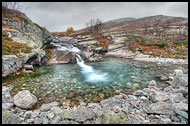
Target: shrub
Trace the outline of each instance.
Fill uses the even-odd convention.
[[[140,43],[141,45],[148,46],[159,46],[161,48],[166,47],[164,46],[168,45],[168,42],[143,42],[145,43]]]
[[[68,36],[74,33],[74,29],[72,27],[69,27],[68,29],[67,27],[66,34]]]

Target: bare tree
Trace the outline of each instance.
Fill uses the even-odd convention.
[[[86,24],[88,32],[97,34],[101,34],[103,30],[104,26],[101,20],[99,19],[92,19],[87,23]]]

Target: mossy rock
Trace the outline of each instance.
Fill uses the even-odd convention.
[[[102,115],[99,123],[102,124],[129,124],[129,119],[128,121],[127,116],[124,112],[114,113],[113,115],[109,112],[104,112]]]

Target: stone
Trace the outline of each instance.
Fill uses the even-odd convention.
[[[49,122],[48,118],[44,117],[42,119],[42,124],[48,124]]]
[[[174,74],[174,76],[179,75],[183,75],[183,71],[181,69],[178,69],[174,70],[173,76]]]
[[[172,80],[172,85],[173,87],[177,87],[179,85],[184,86],[188,86],[188,74],[185,74],[181,75],[177,75],[175,76],[173,82]]]
[[[178,103],[183,100],[185,99],[182,93],[168,93],[171,101],[174,103]]]
[[[156,82],[157,81],[153,80],[149,82],[148,87],[151,86],[157,86]]]
[[[34,119],[28,119],[27,118],[26,123],[33,123],[34,121]]]
[[[61,64],[72,63],[76,62],[76,58],[75,53],[68,51],[54,50],[52,53],[51,59],[49,60],[48,64]]]
[[[128,120],[126,114],[123,112],[115,113],[113,116],[111,112],[104,112],[101,117],[99,117],[97,121],[96,122],[96,123],[101,124],[129,124],[130,122],[130,120]]]
[[[151,90],[149,96],[150,94],[150,98],[153,102],[166,101],[170,99],[168,95],[166,93],[152,89]]]
[[[43,120],[41,118],[37,117],[36,119],[35,117],[34,124],[42,124],[43,122]]]
[[[40,113],[40,111],[38,110],[34,110],[31,114],[31,118],[36,118]]]
[[[182,111],[188,111],[188,104],[184,103],[183,103],[179,102],[181,103],[176,103],[172,104],[174,108],[175,108]]]
[[[175,113],[187,119],[188,119],[188,114],[186,112],[176,109],[174,109]]]
[[[120,112],[121,112],[122,109],[120,107],[116,106],[114,106],[113,109],[113,111],[117,113]]]
[[[170,118],[163,118],[159,119],[161,120],[163,124],[170,124],[172,122]]]
[[[43,104],[42,106],[41,104],[40,110],[43,112],[49,111],[51,106],[48,104]]]
[[[10,111],[6,109],[2,108],[2,124],[20,124],[21,122],[21,121],[18,115],[14,114]]]
[[[47,116],[50,120],[51,119],[55,116],[54,113],[48,113]]]
[[[27,70],[23,69],[22,72],[25,74],[30,74],[34,72],[31,70]]]
[[[145,103],[143,106],[143,108],[146,113],[155,114],[159,114],[174,115],[175,114],[173,108],[173,106],[169,103],[164,102],[160,101],[155,103],[149,104],[151,103]]]
[[[22,68],[22,64],[23,62],[19,60],[19,58],[15,55],[2,55],[2,77],[5,77],[11,73],[13,73]]]
[[[180,119],[175,116],[172,115],[171,118],[171,120],[176,122],[180,122]]]
[[[64,110],[58,107],[52,107],[50,110],[50,112],[55,113],[53,114],[58,115],[62,113],[63,111]]]
[[[62,118],[66,119],[70,119],[74,120],[78,122],[83,122],[90,119],[94,118],[96,115],[93,110],[94,109],[89,108],[82,106],[84,107],[81,107],[77,110],[68,110],[64,111],[62,116],[64,116]]]
[[[59,103],[57,102],[52,102],[48,104],[52,107],[58,107],[59,105]]]
[[[166,81],[164,82],[170,85],[172,85],[172,81]]]
[[[24,115],[25,120],[28,119],[32,118],[31,117],[31,115],[32,111],[26,111]]]
[[[133,94],[133,95],[138,96],[148,96],[148,94],[142,90],[137,90],[139,91],[135,91]]]
[[[107,99],[106,99],[100,102],[101,105],[104,111],[106,110],[110,110],[113,109],[114,105],[115,106],[121,107],[122,103],[122,101],[119,101],[121,100],[114,98],[116,97],[112,97]]]
[[[37,102],[37,100],[36,96],[32,95],[34,94],[31,94],[29,90],[24,90],[19,92],[13,97],[14,101],[14,104],[18,107],[25,109],[29,109],[33,107]]]
[[[2,103],[2,108],[9,109],[9,110],[15,105],[12,103]]]
[[[170,79],[167,77],[162,75],[158,75],[157,77],[156,75],[156,78],[162,81],[168,81]]]
[[[25,70],[34,70],[33,65],[24,65]]]
[[[51,122],[49,123],[52,124],[59,124],[57,123],[61,120],[61,116],[55,116]]]
[[[132,95],[126,95],[128,96],[130,100],[137,100],[137,97]]]

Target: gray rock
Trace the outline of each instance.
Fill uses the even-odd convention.
[[[139,91],[135,91],[133,94],[133,95],[138,96],[148,96],[148,94],[142,90],[137,90]]]
[[[175,87],[179,85],[184,86],[188,86],[188,74],[185,74],[181,75],[176,75],[173,81],[172,82],[172,86]]]
[[[172,106],[177,109],[184,111],[188,111],[188,104],[180,102],[181,103],[173,103]]]
[[[153,80],[149,82],[148,86],[157,86],[156,82],[157,81]]]
[[[175,116],[172,115],[171,118],[171,120],[176,122],[180,122],[180,119]]]
[[[34,124],[42,124],[43,122],[43,120],[41,118],[37,117],[36,119],[35,117]]]
[[[54,113],[48,113],[47,117],[50,119],[51,119],[55,116]]]
[[[10,109],[9,110],[15,105],[12,103],[2,103],[2,108],[6,109]]]
[[[97,124],[125,124],[134,123],[137,124],[134,122],[132,122],[129,120],[124,112],[121,112],[113,114],[109,111],[106,112],[105,110],[103,114],[100,118],[99,116],[95,122]],[[135,121],[133,118],[132,121]]]
[[[33,70],[33,68],[34,70],[33,65],[24,65],[24,68],[27,70]]]
[[[19,92],[13,97],[14,101],[14,104],[19,107],[24,109],[28,109],[33,107],[37,102],[37,100],[36,96],[32,95],[34,94],[31,94],[29,90],[24,90]]]
[[[174,109],[175,113],[187,119],[188,119],[188,114],[186,112],[176,109]]]
[[[53,114],[58,115],[62,113],[63,111],[64,110],[58,107],[52,107],[50,110],[50,112],[55,113]]]
[[[112,108],[115,106],[121,107],[122,105],[122,101],[119,101],[121,100],[114,98],[116,97],[112,97],[107,99],[106,99],[100,102],[100,104],[102,107],[103,111],[114,109]]]
[[[48,104],[43,104],[40,108],[41,111],[44,112],[49,111],[51,106]]]
[[[159,114],[174,115],[175,114],[173,110],[173,106],[169,103],[164,102],[160,101],[161,102],[152,103],[152,104],[144,102],[143,108],[146,113],[155,114]]]
[[[34,110],[31,114],[31,118],[37,118],[35,117],[39,116],[40,112],[39,110]]]
[[[47,105],[50,105],[52,107],[58,107],[59,105],[59,103],[57,102],[52,102]]]
[[[42,117],[42,124],[48,124],[49,122],[48,118],[44,117],[43,119]]]
[[[2,58],[2,77],[5,77],[11,73],[13,73],[20,69],[21,69],[23,62],[19,60],[19,58],[15,55],[3,55]]]
[[[174,76],[179,75],[183,75],[183,71],[181,69],[178,69],[174,70],[173,76],[174,74]]]
[[[55,116],[51,122],[49,123],[52,124],[59,124],[57,123],[61,120],[61,116]]]
[[[150,94],[149,94],[152,101],[154,102],[165,101],[169,100],[169,97],[166,93],[152,89],[151,88]]]
[[[183,100],[186,98],[184,98],[182,93],[168,93],[171,101],[174,103],[178,103]]]
[[[34,121],[34,119],[28,119],[27,118],[26,123],[33,123]]]
[[[137,97],[132,95],[126,95],[128,96],[130,100],[137,100]]]
[[[32,111],[26,111],[24,115],[24,119],[27,120],[25,119],[30,119],[31,117],[31,115]]]
[[[62,113],[62,118],[66,119],[70,119],[74,120],[78,122],[83,122],[89,119],[93,119],[91,118],[95,117],[95,113],[94,113],[93,109],[82,106],[83,107],[78,108],[80,109],[74,110],[65,110],[63,114]]]
[[[7,109],[2,108],[2,124],[20,124],[21,122],[21,121],[18,115],[14,114],[10,111],[6,110]]]
[[[168,81],[170,79],[168,77],[160,75],[158,75],[157,78],[158,79],[162,81]]]

